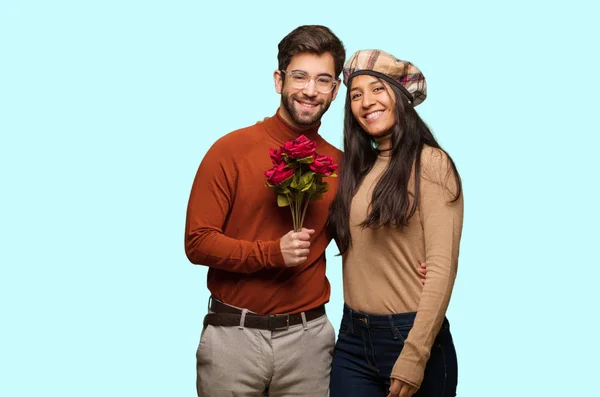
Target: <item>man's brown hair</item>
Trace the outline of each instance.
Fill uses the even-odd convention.
[[[299,53],[311,53],[319,55],[329,52],[333,56],[335,69],[335,78],[339,76],[343,67],[346,55],[344,46],[340,39],[327,27],[320,25],[304,25],[295,29],[282,39],[278,46],[279,51],[278,54],[279,70],[286,70],[293,56]]]

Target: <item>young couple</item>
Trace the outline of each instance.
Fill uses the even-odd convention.
[[[426,98],[425,76],[412,64],[379,50],[358,51],[345,63],[345,50],[341,41],[326,26],[299,26],[279,43],[278,68],[274,73],[275,88],[282,101],[275,115],[258,124],[226,134],[211,147],[202,161],[193,184],[188,205],[184,246],[190,262],[208,266],[208,288],[212,294],[197,352],[197,391],[199,396],[345,396],[440,396],[455,396],[457,378],[456,354],[445,314],[456,275],[463,209],[460,177],[451,158],[439,145],[414,108]],[[304,229],[294,233],[289,208],[278,208],[273,191],[265,187],[264,171],[272,167],[269,151],[302,134],[316,142],[319,154],[331,156],[340,164],[340,178],[329,179],[331,190],[309,205]],[[342,255],[345,305],[337,342],[324,308],[330,297],[330,286],[325,274],[325,248],[333,237]],[[346,90],[343,154],[318,135],[321,118],[339,92],[341,70]],[[420,264],[426,262],[425,284],[420,283]]]

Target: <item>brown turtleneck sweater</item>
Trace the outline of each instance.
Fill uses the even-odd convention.
[[[318,133],[318,127],[308,131],[297,132],[277,114],[260,123],[228,134],[220,139],[209,149],[201,163],[193,184],[188,205],[185,233],[185,250],[190,262],[208,266],[208,287],[214,297],[226,303],[262,314],[297,313],[317,307],[327,302],[330,296],[330,286],[325,274],[325,249],[329,242],[324,228],[337,185],[337,178],[325,178],[331,187],[321,200],[309,204],[304,226],[316,230],[311,239],[310,253],[306,262],[296,267],[286,268],[280,249],[280,238],[293,229],[290,207],[277,207],[275,191],[265,186],[264,171],[273,168],[268,149],[278,148],[285,142],[303,135],[317,142],[317,153],[332,156],[338,164],[342,153],[323,139]]]
[[[389,157],[379,156],[373,168],[363,180],[352,202],[350,214],[352,244],[343,257],[344,298],[346,303],[355,310],[373,314],[388,314],[408,312],[417,312],[416,319],[392,372],[392,377],[419,387],[422,381],[425,367],[435,338],[441,327],[450,298],[456,274],[463,217],[463,198],[451,203],[456,188],[454,176],[451,172],[447,155],[439,150],[426,146],[422,153],[420,201],[417,211],[404,228],[384,227],[378,229],[364,228],[357,226],[366,218],[374,187],[389,163]],[[420,285],[418,269],[421,263],[427,263],[427,275],[425,285]],[[410,187],[414,186],[414,175],[409,183]]]

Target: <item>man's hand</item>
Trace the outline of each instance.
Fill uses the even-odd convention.
[[[425,283],[427,270],[426,267],[426,263],[421,263],[420,268],[419,266],[418,272],[425,278],[420,279],[422,285],[426,284]]]
[[[408,384],[397,379],[392,378],[390,385],[390,391],[387,397],[411,397],[418,389]]]
[[[280,247],[286,267],[292,267],[297,266],[306,261],[309,253],[310,241],[310,237],[315,231],[311,229],[302,228],[302,230],[298,232],[290,231],[280,239]]]

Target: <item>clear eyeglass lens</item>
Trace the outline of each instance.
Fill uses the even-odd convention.
[[[310,78],[309,76],[303,73],[290,73],[290,76],[295,87],[300,88],[305,88],[309,84]],[[333,79],[327,77],[319,76],[315,81],[318,91],[326,93],[330,91],[333,87]]]
[[[307,75],[303,74],[291,74],[291,77],[295,85],[302,87],[309,82],[309,78]]]
[[[331,90],[333,81],[331,78],[323,77],[321,77],[317,79],[316,83],[317,87],[319,90],[326,91]]]

